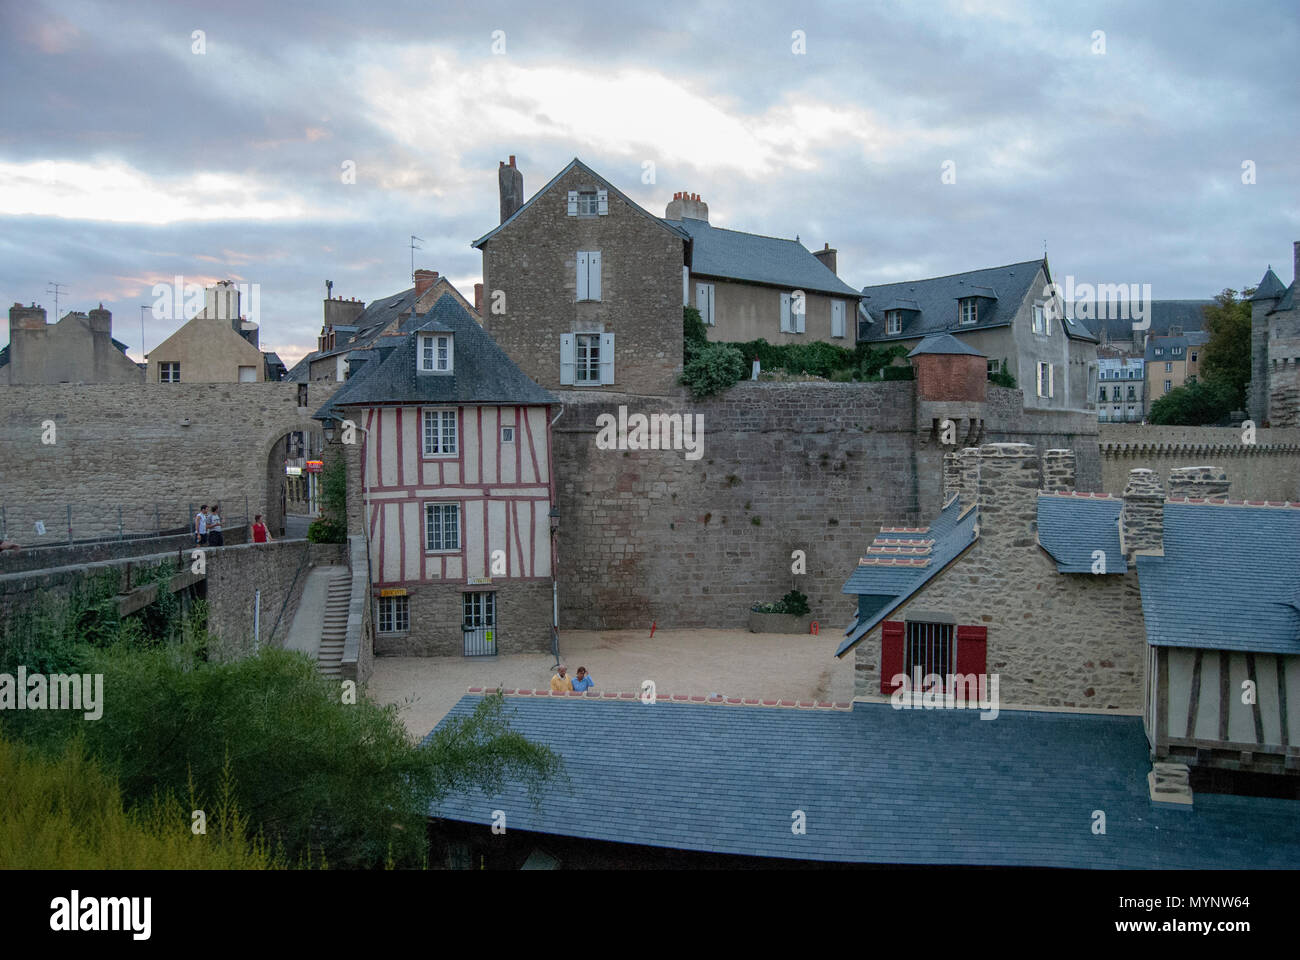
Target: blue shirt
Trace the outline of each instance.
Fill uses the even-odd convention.
[[[593,680],[590,674],[581,679],[574,678],[572,682],[574,691],[585,691],[593,686]]]

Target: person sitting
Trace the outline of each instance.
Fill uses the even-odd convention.
[[[594,683],[591,677],[587,672],[585,666],[579,666],[577,670],[576,675],[572,682],[572,688],[574,691],[583,692],[593,687]]]
[[[555,692],[570,691],[574,688],[572,681],[566,674],[567,667],[562,664],[557,667],[557,673],[550,680],[550,689]]]

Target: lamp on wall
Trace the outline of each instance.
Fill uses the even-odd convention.
[[[559,512],[558,507],[553,506],[549,511],[550,527],[552,534],[556,533],[558,530],[560,513]]]
[[[329,443],[333,442],[337,427],[337,421],[331,417],[326,417],[321,420],[323,433],[326,442]]]

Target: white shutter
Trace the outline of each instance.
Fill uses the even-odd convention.
[[[790,294],[784,293],[780,293],[780,328],[782,332],[791,332],[793,329],[791,322],[791,299]]]
[[[560,384],[565,385],[573,385],[575,381],[575,347],[574,334],[570,333],[560,334]]]
[[[690,274],[689,267],[683,264],[682,271],[683,293],[683,306],[690,306]]]
[[[801,308],[795,315],[795,319],[796,323],[795,332],[801,333],[805,333],[805,326],[807,310],[807,303],[806,296],[799,301]]]
[[[1048,397],[1054,397],[1054,366],[1049,363],[1047,364],[1048,382]]]
[[[714,284],[708,284],[708,322],[711,326],[716,324],[716,319],[714,298],[715,288]]]
[[[578,212],[578,191],[568,191],[567,200],[567,216],[577,216]]]
[[[1041,361],[1036,363],[1037,390],[1037,394],[1040,398],[1044,396],[1044,365]]]
[[[831,333],[832,337],[844,337],[845,333],[845,322],[844,301],[836,300],[831,302]]]
[[[604,216],[608,214],[608,192],[604,189],[597,189],[598,215]]]
[[[588,252],[588,280],[587,284],[588,294],[588,299],[595,301],[601,300],[601,253],[597,251]]]
[[[601,335],[600,358],[600,381],[602,385],[614,385],[614,333],[605,333]]]
[[[712,313],[710,309],[710,294],[711,285],[704,283],[697,283],[696,288],[696,306],[704,323],[707,325],[712,323]]]
[[[576,301],[588,300],[588,253],[580,250],[576,255]]]

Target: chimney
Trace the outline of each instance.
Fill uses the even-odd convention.
[[[1031,546],[1035,543],[1038,492],[1040,487],[1040,461],[1034,446],[1022,443],[990,443],[978,447],[978,497],[981,537],[990,538],[1001,546],[1022,547]]]
[[[438,272],[425,269],[418,269],[414,271],[415,294],[417,298],[422,297],[434,284],[438,278]]]
[[[101,301],[97,308],[90,310],[88,315],[90,328],[93,333],[100,333],[111,336],[111,312],[104,308]]]
[[[35,330],[44,330],[46,326],[46,313],[44,307],[37,307],[34,303],[29,307],[25,307],[16,301],[9,311],[10,323],[10,329]]]
[[[474,309],[481,319],[484,315],[483,307],[484,305],[484,284],[480,282],[474,284]]]
[[[1169,479],[1169,499],[1185,498],[1224,499],[1228,497],[1230,482],[1222,469],[1207,465],[1171,469]]]
[[[700,220],[708,223],[708,207],[700,198],[698,194],[693,194],[682,191],[674,194],[673,198],[666,207],[665,219],[672,220],[679,220],[686,218]]]
[[[1075,454],[1072,449],[1058,449],[1046,450],[1043,460],[1043,490],[1054,493],[1069,492],[1074,491],[1076,469]]]
[[[1164,498],[1159,478],[1151,469],[1135,468],[1130,471],[1128,481],[1124,491],[1119,525],[1121,548],[1127,561],[1131,562],[1138,551],[1163,555],[1163,512]]]
[[[963,510],[973,504],[978,493],[979,473],[979,449],[975,447],[967,447],[944,455],[943,476],[945,501],[955,493],[961,498]]]
[[[516,166],[516,156],[510,155],[508,165],[505,161],[500,162],[499,171],[500,217],[502,224],[510,217],[523,205],[523,179],[522,174]]]
[[[833,273],[837,273],[837,250],[830,248],[828,242],[821,251],[813,251],[813,255],[825,266]]]

